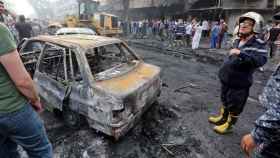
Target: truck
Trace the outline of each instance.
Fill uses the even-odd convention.
[[[78,12],[78,16],[73,15],[69,15],[65,17],[65,25],[68,27],[88,27],[94,30],[98,35],[107,36],[114,36],[118,35],[122,33],[122,31],[119,27],[119,20],[118,16],[111,14],[103,12],[99,12],[98,10],[99,2],[91,0],[78,0],[78,4],[79,8]]]

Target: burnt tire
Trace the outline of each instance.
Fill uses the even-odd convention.
[[[71,128],[72,129],[80,129],[82,125],[84,125],[85,120],[83,116],[82,116],[76,112],[72,110],[67,106],[64,106],[62,113],[63,119],[67,127]]]

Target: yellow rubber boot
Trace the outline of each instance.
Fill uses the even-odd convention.
[[[235,116],[231,114],[227,117],[229,118],[227,120],[224,124],[217,126],[214,127],[214,131],[219,134],[224,134],[231,133],[232,131],[232,126],[237,122],[238,116]]]
[[[208,119],[209,122],[216,125],[221,125],[223,124],[227,121],[228,113],[229,115],[228,111],[225,110],[223,106],[220,108],[220,112],[219,115],[215,116],[210,116]]]

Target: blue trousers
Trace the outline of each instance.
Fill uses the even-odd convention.
[[[211,48],[216,48],[216,45],[218,41],[218,36],[211,36]]]
[[[26,104],[21,110],[11,113],[5,114],[0,114],[0,158],[19,158],[19,154],[17,150],[17,145],[22,146],[27,153],[30,158],[53,158],[52,147],[49,141],[42,121],[37,114],[33,109],[30,104]]]

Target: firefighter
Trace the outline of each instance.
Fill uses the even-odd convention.
[[[249,90],[252,84],[253,80],[253,74],[256,69],[264,65],[267,61],[267,52],[265,42],[257,38],[257,34],[261,33],[263,21],[263,17],[259,14],[254,12],[249,12],[244,14],[238,18],[238,23],[239,27],[238,32],[238,38],[234,41],[233,46],[229,53],[229,55],[224,62],[219,71],[219,77],[221,84],[221,97],[222,105],[220,108],[220,114],[216,116],[211,116],[208,118],[209,122],[216,125],[213,130],[219,134],[225,134],[232,131],[232,127],[237,121],[239,116],[242,112],[247,100],[249,94]]]

